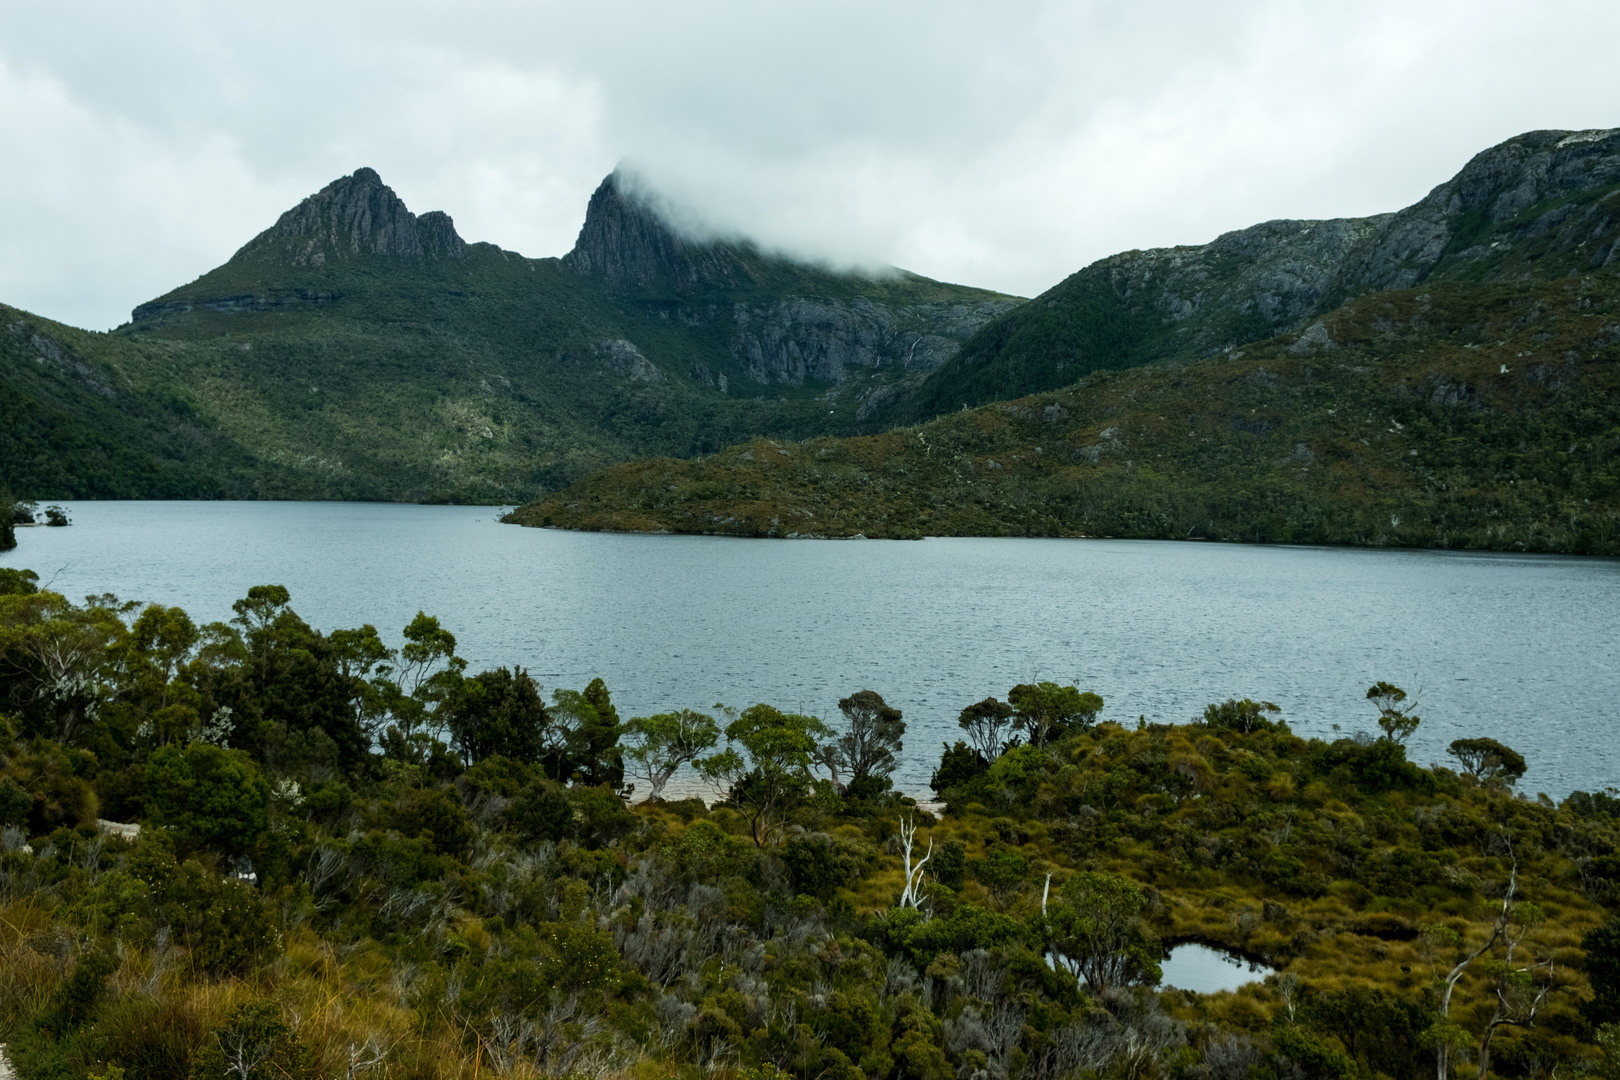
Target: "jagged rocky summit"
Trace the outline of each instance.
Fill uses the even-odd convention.
[[[623,175],[617,170],[604,179],[589,200],[586,216],[574,248],[562,258],[562,264],[576,273],[614,283],[643,286],[661,284],[688,286],[737,284],[752,279],[742,254],[731,244],[716,241],[702,242],[682,238],[647,200],[630,191]]]
[[[841,273],[770,253],[745,240],[695,237],[673,225],[656,200],[621,174],[607,176],[590,200],[576,245],[565,257],[534,258],[460,236],[446,213],[414,214],[374,170],[364,167],[304,199],[215,270],[136,309],[115,342],[138,344],[111,383],[144,382],[188,419],[237,439],[237,485],[274,497],[524,500],[608,463],[653,455],[692,456],[759,434],[791,438],[860,430],[875,408],[954,353],[976,330],[1018,299],[904,273]],[[64,497],[71,489],[40,487],[41,496]],[[166,404],[152,423],[174,426]]]
[[[857,373],[882,384],[861,394],[862,416],[893,395],[886,384],[938,367],[980,327],[1018,302],[1016,298],[935,282],[898,270],[875,277],[834,272],[762,252],[748,240],[692,239],[670,224],[665,214],[618,170],[606,177],[592,195],[576,244],[563,258],[527,259],[489,244],[466,244],[442,211],[415,216],[373,169],[361,168],[302,201],[210,275],[133,310],[132,321],[139,326],[197,310],[228,315],[330,305],[354,291],[345,269],[370,259],[455,273],[476,248],[509,264],[534,264],[589,282],[620,307],[626,304],[723,345],[726,355],[687,364],[690,375],[707,389],[757,396],[758,389],[840,385]],[[603,369],[645,381],[649,370],[668,361],[646,337],[623,327],[575,353],[612,360]],[[510,302],[512,308],[546,306],[551,299],[530,288]],[[616,362],[633,347],[644,360],[629,366]]]
[[[274,225],[253,239],[233,256],[233,261],[266,260],[296,266],[318,267],[333,262],[370,255],[420,259],[462,259],[468,247],[456,231],[450,215],[438,210],[415,216],[375,170],[361,167],[350,176],[339,178],[283,214]]]

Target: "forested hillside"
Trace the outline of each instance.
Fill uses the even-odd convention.
[[[320,634],[297,617],[284,588],[252,588],[229,624],[197,626],[182,610],[39,593],[29,573],[0,569],[0,1040],[22,1078],[630,1076],[688,1078],[711,1074],[803,1080],[1128,1080],[1609,1076],[1620,1041],[1620,803],[1604,793],[1531,798],[1514,790],[1527,764],[1510,746],[1459,738],[1445,766],[1409,762],[1403,743],[1422,722],[1399,689],[1381,682],[1344,707],[1345,736],[1329,742],[1295,737],[1273,705],[1221,698],[1186,726],[1120,723],[1094,693],[1049,683],[1027,684],[961,708],[962,738],[940,756],[933,813],[889,787],[895,755],[936,752],[905,744],[906,720],[874,691],[849,688],[837,718],[803,717],[763,704],[620,718],[605,685],[543,689],[520,667],[467,672],[450,628],[419,614],[395,651],[369,626]],[[1202,995],[1159,985],[1166,948],[1198,940],[1276,969],[1239,991]],[[716,801],[651,799],[682,762],[709,779]]]
[[[1620,554],[1620,282],[1613,270],[1542,285],[1444,285],[1378,293],[1356,300],[1304,330],[1198,363],[1094,374],[1063,390],[961,412],[878,436],[793,443],[759,440],[695,462],[663,460],[617,466],[516,512],[513,521],[570,528],[789,536],[1043,535],[1419,546]]]
[[[119,338],[77,330],[0,305],[0,455],[0,494],[48,498],[190,498],[251,497],[274,484],[275,469],[258,460],[196,409],[187,381],[165,363],[166,349],[137,346]]]

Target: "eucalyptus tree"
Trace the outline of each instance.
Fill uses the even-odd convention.
[[[687,709],[631,719],[624,727],[624,734],[630,741],[623,753],[626,769],[630,775],[648,780],[649,792],[644,801],[649,803],[658,801],[667,783],[682,766],[694,761],[717,744],[720,736],[718,725],[712,716]]]
[[[1468,773],[1484,784],[1500,782],[1509,785],[1516,783],[1527,770],[1527,764],[1522,755],[1496,740],[1488,738],[1455,739],[1448,748],[1447,753],[1458,761]]]
[[[1404,704],[1408,696],[1404,690],[1384,681],[1379,681],[1366,691],[1366,699],[1373,703],[1379,714],[1377,722],[1386,740],[1400,745],[1415,732],[1422,720],[1410,711],[1413,706]]]
[[[833,732],[817,717],[784,713],[769,705],[758,703],[734,718],[724,730],[728,748],[696,763],[701,774],[714,783],[725,785],[728,791],[728,800],[748,817],[752,837],[757,847],[764,848],[780,830],[782,811],[807,795],[812,779],[811,770],[820,741]]]
[[[1159,980],[1161,945],[1141,919],[1147,898],[1141,888],[1127,878],[1103,872],[1089,871],[1077,874],[1063,884],[1055,901],[1043,907],[1041,920],[1048,947],[1058,963],[1082,979],[1100,997],[1111,988],[1139,982],[1151,985]]]
[[[1025,730],[1030,745],[1041,745],[1051,741],[1072,727],[1089,727],[1103,707],[1104,701],[1099,695],[1050,682],[1042,682],[1035,684],[1020,684],[1009,691],[1008,703],[1014,709],[1015,722]]]
[[[990,697],[961,710],[957,723],[968,734],[968,740],[985,765],[992,764],[1005,748],[1004,734],[1011,726],[1014,710],[1011,706],[994,698]]]
[[[861,690],[841,700],[839,706],[847,724],[846,730],[817,748],[815,755],[817,763],[828,769],[835,787],[844,788],[839,775],[847,769],[850,784],[857,787],[870,786],[880,791],[888,788],[888,780],[897,765],[897,755],[903,748],[903,738],[906,728],[901,711],[890,706],[873,690]]]
[[[49,736],[69,745],[99,715],[102,706],[116,689],[107,665],[120,651],[129,631],[122,620],[135,606],[120,603],[112,596],[89,597],[83,606],[75,605],[60,594],[46,590],[24,592],[20,586],[32,584],[18,575],[18,587],[0,595],[0,705],[19,714],[25,734]]]

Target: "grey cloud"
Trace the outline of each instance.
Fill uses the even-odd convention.
[[[0,43],[0,142],[10,150],[0,189],[10,222],[0,256],[0,299],[84,326],[113,326],[135,305],[214,266],[303,196],[361,165],[374,166],[416,211],[448,210],[463,234],[540,256],[568,250],[592,188],[617,162],[626,161],[692,224],[839,265],[895,263],[928,275],[1033,295],[1093,259],[1127,248],[1198,242],[1266,218],[1360,215],[1410,204],[1488,144],[1532,127],[1598,127],[1620,123],[1607,73],[1620,15],[1612,4],[1554,0],[1531,9],[1503,2],[1143,3],[656,3],[320,4],[239,5],[76,3],[14,7]]]

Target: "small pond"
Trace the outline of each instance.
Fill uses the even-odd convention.
[[[1247,984],[1264,980],[1275,969],[1199,943],[1184,943],[1173,947],[1167,960],[1163,961],[1161,985],[1204,994],[1235,990]]]

